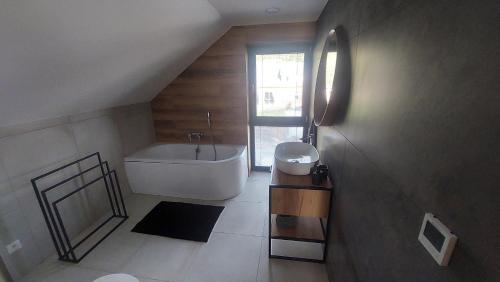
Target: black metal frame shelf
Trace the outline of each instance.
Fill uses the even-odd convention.
[[[110,170],[108,162],[102,160],[100,153],[96,152],[87,156],[59,167],[32,179],[31,182],[48,228],[51,237],[59,257],[59,260],[75,263],[79,262],[86,256],[115,230],[128,218],[119,181],[115,170]],[[58,205],[64,200],[96,183],[101,180],[104,182],[107,195],[112,211],[112,215],[105,220],[76,243],[73,245],[63,221]],[[95,159],[98,163],[84,170],[41,190],[38,186],[37,182],[54,174],[72,166],[80,166],[83,161]],[[100,175],[92,180],[85,183],[76,189],[49,203],[47,193],[79,177],[83,178],[84,175],[97,169],[100,169]],[[112,221],[115,217],[121,220],[110,230],[106,233],[94,244],[80,256],[75,255],[75,250],[98,231]]]
[[[333,188],[329,188],[319,185],[306,185],[308,186],[289,184],[277,184],[271,183],[269,186],[269,200],[268,223],[269,232],[268,239],[268,257],[271,258],[308,262],[323,263],[326,261],[326,257],[328,244],[328,237],[330,217],[332,205],[332,196]],[[328,214],[328,218],[316,217],[309,217],[308,220],[313,221],[318,220],[318,228],[321,228],[322,239],[312,238],[305,236],[297,237],[299,236],[293,236],[273,235],[273,215],[278,215],[272,213],[272,190],[276,188],[283,189],[315,190],[325,191],[329,193]],[[277,255],[272,255],[272,239],[277,240],[284,240],[304,242],[323,244],[323,251],[322,258],[318,259]],[[304,217],[299,216],[299,220]],[[326,224],[325,226],[324,220],[326,220]],[[277,223],[275,228],[278,228]]]
[[[326,235],[326,231],[322,222],[321,218],[310,218],[309,221],[317,220],[318,229],[319,228],[321,228],[321,238],[323,239],[311,238],[314,236],[291,236],[273,235],[273,228],[271,227],[271,239],[289,240],[294,241],[312,242],[315,243],[324,243],[325,241]],[[273,215],[278,215],[276,214],[271,213],[271,219],[274,224],[275,219],[274,221],[273,219]],[[299,216],[299,220],[304,217]],[[278,225],[276,228],[279,229]],[[272,223],[271,226],[274,226]]]

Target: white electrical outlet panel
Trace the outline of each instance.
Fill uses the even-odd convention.
[[[418,239],[435,260],[440,266],[447,266],[451,257],[453,251],[458,237],[451,233],[451,232],[440,220],[430,213],[426,213],[419,234]]]
[[[7,245],[6,248],[9,254],[12,254],[18,250],[22,248],[22,245],[20,241],[19,240],[15,240],[15,241]]]

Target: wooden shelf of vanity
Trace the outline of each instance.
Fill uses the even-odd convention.
[[[313,185],[311,175],[300,176],[290,175],[278,170],[274,164],[271,171],[271,181],[269,187],[269,257],[293,260],[317,262],[324,262],[325,258],[328,234],[327,236],[331,204],[331,197],[333,189],[333,185],[328,177],[319,185]],[[271,244],[272,239],[289,240],[322,243],[324,246],[322,259],[315,259],[281,256],[276,256],[271,253]],[[276,223],[276,219],[277,215],[288,215],[297,216],[297,224],[293,227],[289,228],[279,227]]]

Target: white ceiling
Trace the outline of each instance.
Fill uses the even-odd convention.
[[[329,0],[209,0],[225,19],[226,17],[232,25],[244,25],[289,22],[297,22],[316,21],[328,1]],[[278,8],[279,12],[275,14],[270,14],[266,13],[266,8]]]
[[[116,106],[149,101],[205,50],[232,25],[303,21],[316,20],[327,0],[209,0],[149,0],[145,1],[129,0],[0,0],[0,127],[91,111]],[[265,10],[268,6],[280,8],[280,13],[266,16]]]

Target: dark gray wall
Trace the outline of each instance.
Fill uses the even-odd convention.
[[[417,1],[403,0],[331,0],[320,18],[315,60],[317,67],[320,43],[329,29],[343,24],[349,33],[353,68],[351,99],[346,120],[336,126],[319,128],[318,144],[323,160],[330,165],[336,186],[333,214],[333,223],[327,266],[331,281],[500,281],[500,6],[497,0],[468,1],[428,0]],[[459,242],[448,267],[439,267],[416,239],[425,212],[432,212],[458,236]]]

